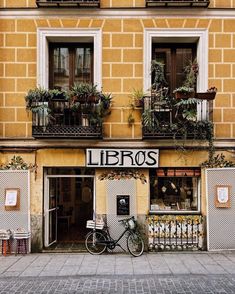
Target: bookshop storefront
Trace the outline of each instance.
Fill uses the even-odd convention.
[[[133,215],[137,217],[138,221],[142,223],[146,229],[148,240],[150,250],[195,248],[200,250],[203,246],[202,234],[203,226],[203,219],[201,215],[201,169],[197,167],[159,167],[159,157],[161,161],[159,149],[86,149],[86,166],[96,168],[96,217],[105,219],[110,227],[119,219]],[[124,210],[120,209],[121,202],[126,206]],[[114,225],[111,231],[115,231]]]

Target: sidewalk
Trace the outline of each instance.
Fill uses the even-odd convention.
[[[235,252],[217,253],[199,252],[149,253],[136,258],[126,254],[106,254],[98,256],[94,256],[87,253],[83,254],[48,254],[48,253],[11,256],[0,256],[0,278],[7,277],[40,277],[85,276],[90,275],[94,276],[108,275],[112,276],[117,275],[179,275],[222,275],[235,274]]]

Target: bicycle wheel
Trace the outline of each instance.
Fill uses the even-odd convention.
[[[88,252],[91,254],[95,255],[102,254],[105,250],[107,246],[104,242],[106,239],[103,233],[101,232],[95,231],[89,232],[85,240],[85,246]]]
[[[130,233],[127,239],[127,246],[129,253],[135,257],[141,256],[144,250],[144,243],[140,235],[136,233]]]

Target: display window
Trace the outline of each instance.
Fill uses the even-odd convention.
[[[178,211],[183,212],[193,211],[198,212],[200,211],[200,169],[190,168],[192,169],[176,168],[166,168],[162,169],[156,169],[150,171],[150,212],[159,212],[163,211],[174,212]]]

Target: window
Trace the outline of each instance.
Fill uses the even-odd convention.
[[[93,44],[66,44],[50,43],[49,50],[50,67],[49,68],[49,88],[68,89],[76,83],[80,83],[82,82],[89,83],[93,83]]]
[[[150,184],[150,211],[166,211],[170,212],[183,211],[199,211],[200,207],[199,194],[200,170],[191,168],[192,169],[180,168],[166,168],[162,169],[152,170],[150,176],[151,179]]]
[[[178,87],[182,86],[185,79],[185,74],[184,69],[189,63],[189,62],[194,60],[196,56],[196,45],[193,43],[184,44],[176,43],[172,44],[166,43],[167,44],[161,43],[152,43],[152,56],[153,60],[156,60],[164,64],[165,74],[165,78],[168,84],[169,89],[169,93],[173,93],[173,90]],[[154,79],[154,76],[152,76],[152,84]]]
[[[151,78],[151,61],[156,57],[166,61],[167,64],[166,69],[166,78],[170,85],[170,91],[177,87],[183,77],[182,72],[183,62],[192,56],[192,58],[196,57],[199,65],[199,73],[197,79],[197,92],[205,92],[208,88],[208,29],[166,29],[148,28],[144,30],[144,82],[144,91],[151,89],[152,82]],[[198,105],[198,119],[206,119],[207,115],[206,109],[206,101],[203,101],[202,108]],[[178,60],[173,61],[174,50],[178,50]],[[175,68],[172,68],[172,64],[175,64]],[[172,78],[173,75],[176,78]]]
[[[53,87],[70,87],[74,81],[89,80],[94,84],[98,86],[98,89],[101,89],[101,75],[102,65],[101,52],[102,48],[101,33],[101,29],[74,29],[70,28],[66,29],[44,28],[38,28],[38,58],[37,63],[38,69],[38,77],[37,84],[42,87],[46,88]],[[61,55],[63,54],[64,61],[63,62]],[[89,74],[88,69],[90,63]],[[79,59],[79,54],[82,57]]]

